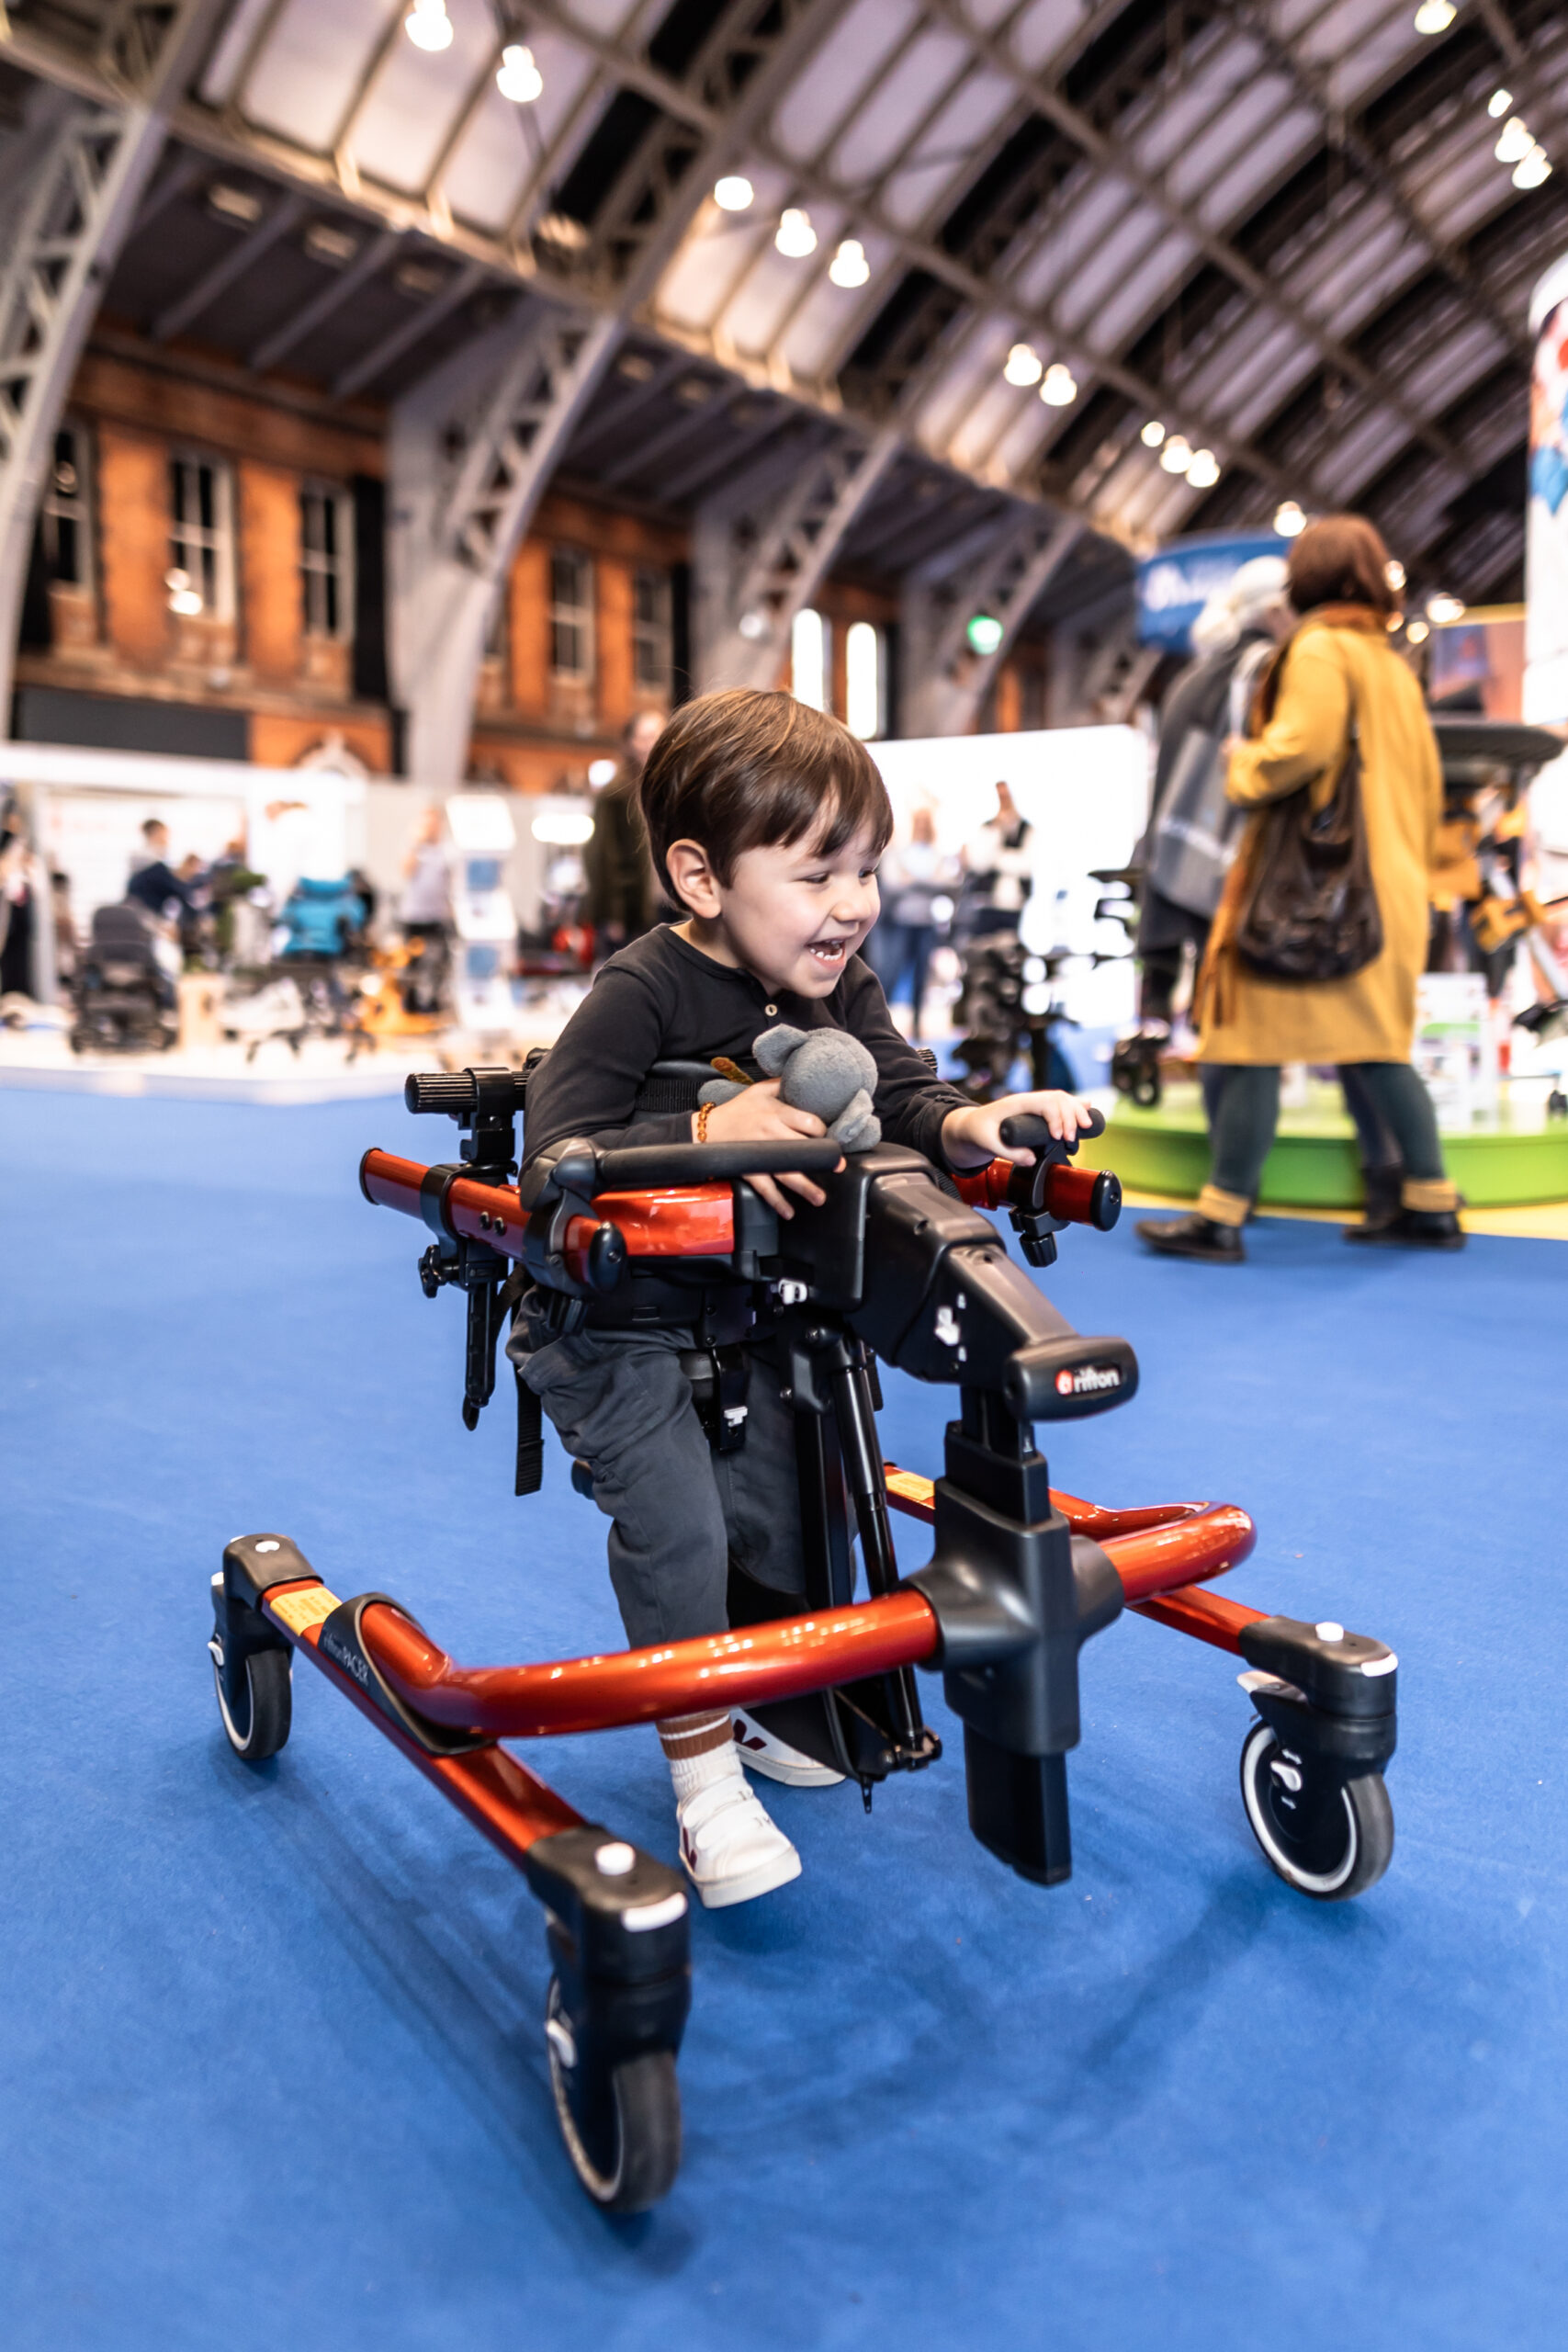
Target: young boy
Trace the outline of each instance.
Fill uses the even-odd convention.
[[[1089,1114],[1071,1096],[1051,1091],[977,1105],[938,1080],[892,1025],[879,983],[856,953],[878,915],[876,865],[893,829],[885,786],[866,750],[843,726],[782,694],[737,689],[705,695],[682,707],[659,736],[642,776],[641,805],[656,871],[685,914],[612,956],[529,1089],[523,1190],[535,1159],[576,1136],[604,1146],[694,1140],[764,1141],[822,1136],[823,1122],[782,1102],[777,1080],[760,1082],[703,1114],[637,1114],[637,1100],[655,1061],[729,1059],[754,1072],[753,1041],[773,1023],[844,1028],[869,1048],[878,1068],[874,1104],[885,1135],[952,1170],[977,1167],[998,1155],[1030,1164],[1032,1152],[1003,1149],[1000,1122],[1020,1110],[1042,1113],[1055,1135],[1070,1138]],[[745,1443],[729,1455],[710,1451],[679,1355],[694,1343],[692,1327],[628,1327],[613,1294],[571,1335],[553,1337],[540,1294],[526,1298],[510,1349],[571,1454],[590,1464],[597,1505],[611,1520],[608,1565],[630,1645],[661,1645],[725,1629],[728,1556],[781,1595],[781,1616],[798,1606],[804,1585],[792,1416],[764,1351],[750,1359]],[[739,1752],[767,1777],[808,1785],[839,1778],[744,1718],[718,1710],[659,1724],[675,1790],[682,1859],[705,1905],[750,1900],[798,1875],[799,1857],[749,1788]],[[819,1204],[826,1195],[806,1175],[748,1180],[783,1218],[793,1216],[792,1195]]]

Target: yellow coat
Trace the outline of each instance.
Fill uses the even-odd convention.
[[[1234,747],[1227,777],[1228,798],[1254,809],[1311,782],[1314,805],[1325,804],[1345,755],[1353,703],[1361,749],[1361,783],[1371,870],[1383,930],[1383,950],[1370,965],[1349,978],[1323,983],[1291,983],[1257,977],[1236,959],[1230,939],[1243,899],[1261,813],[1250,820],[1218,915],[1199,992],[1201,1060],[1226,1064],[1407,1062],[1412,1048],[1417,978],[1426,966],[1428,937],[1428,891],[1443,799],[1439,755],[1416,679],[1389,644],[1382,617],[1357,607],[1335,606],[1305,620],[1290,643],[1272,716],[1258,736]]]

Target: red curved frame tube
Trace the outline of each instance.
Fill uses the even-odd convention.
[[[843,1609],[742,1628],[671,1645],[545,1664],[469,1668],[459,1667],[400,1612],[382,1603],[366,1609],[361,1632],[384,1675],[407,1704],[434,1723],[510,1737],[534,1737],[652,1721],[718,1706],[761,1704],[930,1660],[941,1644],[935,1615],[919,1593],[907,1589]],[[1181,1504],[1116,1512],[1066,1495],[1054,1496],[1071,1525],[1101,1544],[1118,1569],[1129,1604],[1221,1646],[1234,1648],[1239,1626],[1260,1613],[1190,1590],[1196,1581],[1223,1573],[1250,1552],[1256,1536],[1248,1516],[1233,1505]],[[889,1499],[914,1517],[934,1517],[931,1482],[890,1468]]]
[[[1223,1575],[1251,1555],[1257,1532],[1248,1514],[1235,1505],[1197,1501],[1112,1510],[1052,1488],[1052,1501],[1073,1531],[1098,1542],[1115,1564],[1129,1605],[1136,1607],[1156,1596]],[[935,1521],[934,1482],[889,1464],[885,1471],[889,1506],[928,1524]]]
[[[655,1647],[546,1664],[461,1668],[395,1609],[374,1603],[363,1611],[362,1636],[389,1681],[409,1706],[430,1720],[455,1728],[488,1731],[496,1736],[529,1737],[614,1727],[736,1704],[761,1703],[923,1662],[934,1654],[941,1640],[934,1612],[919,1593],[908,1589],[830,1612],[784,1620]]]

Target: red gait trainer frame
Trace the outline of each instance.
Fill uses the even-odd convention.
[[[388,1595],[338,1599],[285,1535],[237,1538],[214,1581],[213,1662],[226,1735],[247,1762],[276,1753],[289,1733],[288,1657],[302,1653],[525,1874],[547,1905],[555,1973],[547,2027],[558,2119],[577,2174],[598,2202],[621,2211],[649,2204],[670,2186],[680,2152],[673,2064],[689,1996],[687,1896],[672,1871],[589,1823],[498,1742],[622,1726],[723,1706],[777,1712],[780,1732],[871,1784],[891,1770],[919,1770],[941,1752],[920,1718],[911,1668],[937,1668],[964,1727],[971,1824],[980,1840],[1025,1875],[1050,1884],[1070,1871],[1064,1756],[1077,1741],[1077,1649],[1125,1607],[1248,1661],[1242,1681],[1258,1712],[1242,1753],[1247,1816],[1273,1868],[1304,1894],[1330,1900],[1359,1893],[1387,1867],[1393,1832],[1381,1770],[1394,1748],[1395,1659],[1381,1642],[1250,1609],[1203,1589],[1250,1555],[1256,1533],[1244,1510],[1209,1501],[1108,1510],[1048,1487],[1032,1424],[1102,1410],[1134,1393],[1137,1366],[1125,1342],[1075,1334],[1009,1258],[979,1208],[1008,1206],[1031,1260],[1047,1263],[1066,1223],[1114,1224],[1115,1179],[1074,1168],[1039,1127],[1007,1138],[1037,1147],[1034,1169],[998,1162],[943,1194],[916,1155],[879,1148],[828,1182],[829,1206],[781,1234],[721,1146],[600,1153],[568,1146],[525,1204],[508,1178],[523,1082],[505,1071],[410,1080],[411,1108],[450,1111],[471,1132],[463,1164],[431,1168],[379,1150],[365,1155],[360,1182],[368,1199],[421,1219],[435,1238],[420,1269],[428,1292],[457,1283],[469,1304],[464,1419],[487,1401],[513,1261],[578,1316],[624,1284],[684,1278],[667,1319],[694,1322],[742,1291],[764,1312],[800,1428],[809,1609],[781,1618],[761,1588],[731,1589],[731,1631],[663,1646],[533,1665],[460,1667]],[[876,1358],[962,1390],[941,1482],[880,1462],[874,1419]],[[933,1529],[932,1561],[902,1577],[892,1555],[888,1509]],[[749,1147],[746,1163],[796,1166],[836,1147]],[[852,1510],[871,1598],[855,1601],[846,1514]],[[536,1482],[526,1428],[520,1428],[519,1491]],[[716,1330],[712,1381],[722,1382],[723,1334]]]

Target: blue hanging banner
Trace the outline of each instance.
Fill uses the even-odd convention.
[[[1240,567],[1258,555],[1285,556],[1291,542],[1269,530],[1245,534],[1208,534],[1175,540],[1138,564],[1135,578],[1139,640],[1176,653],[1191,652],[1190,630],[1210,595],[1226,587]]]

